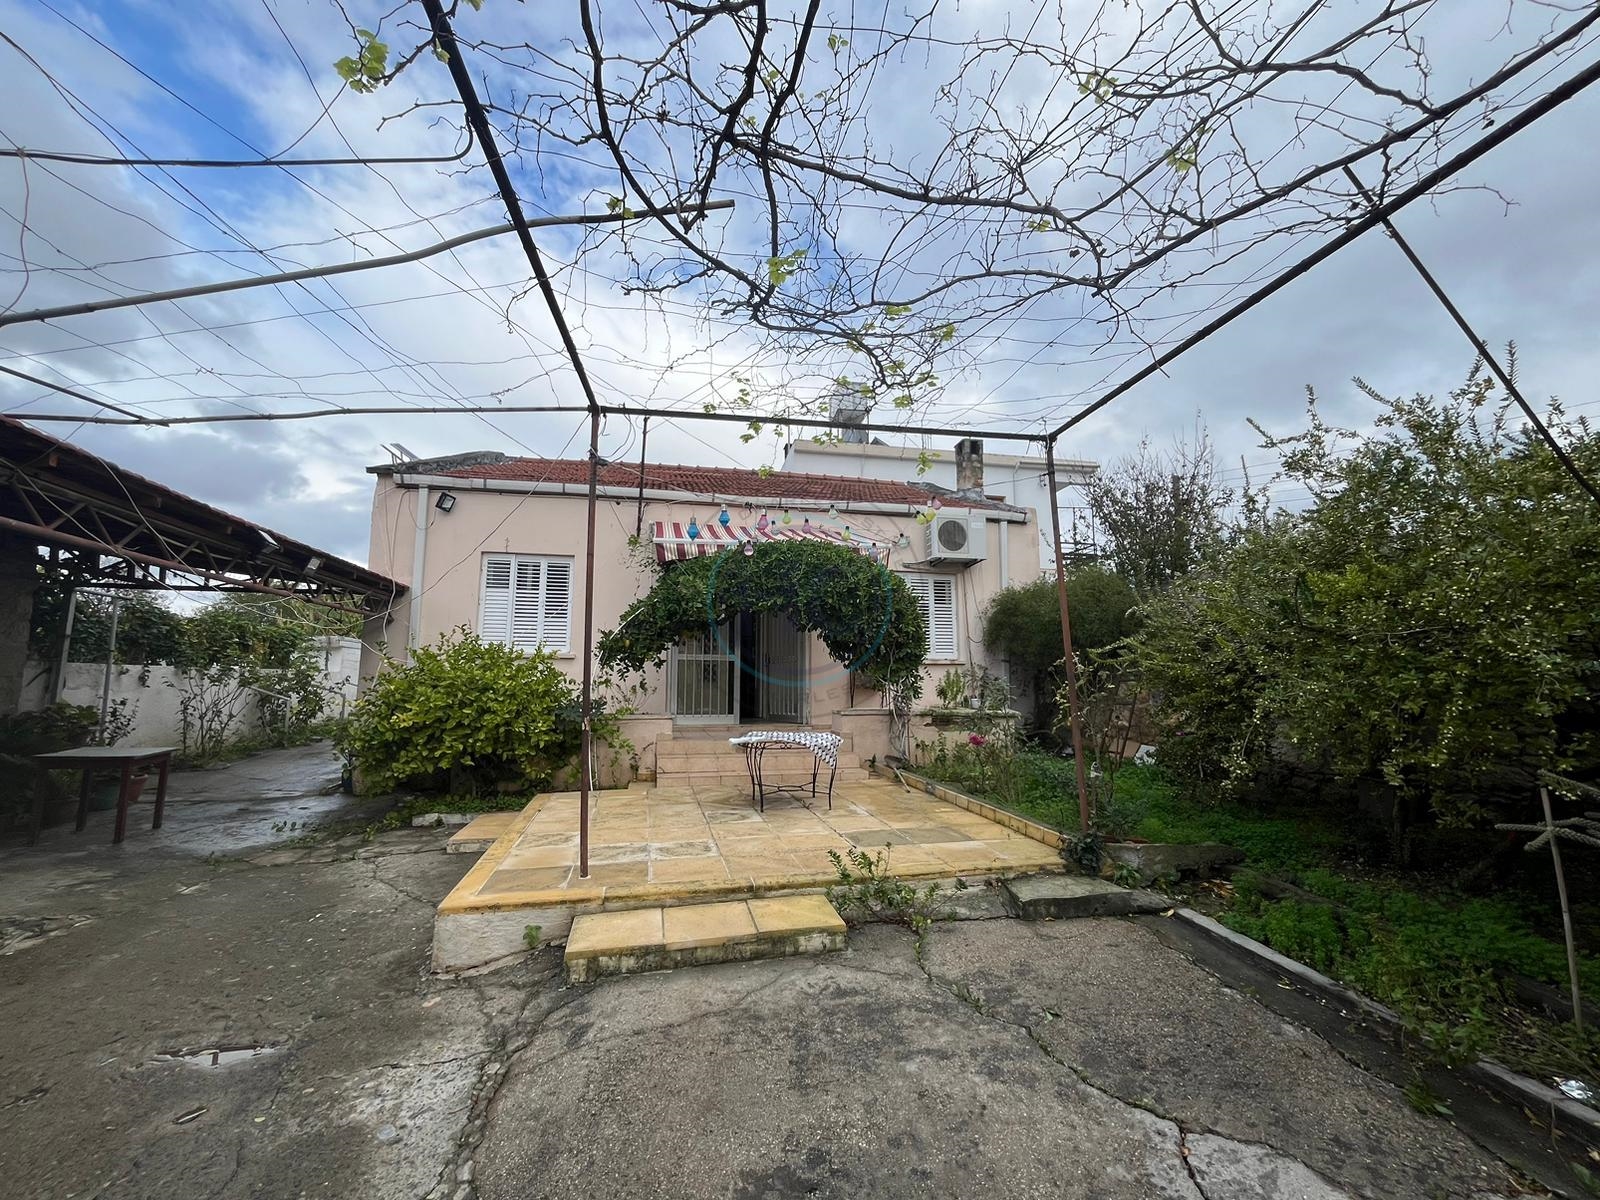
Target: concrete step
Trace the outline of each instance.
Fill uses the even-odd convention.
[[[516,811],[482,813],[453,834],[446,844],[445,849],[448,854],[480,853],[488,849],[509,827],[514,819],[520,814]]]
[[[1014,915],[1025,920],[1065,919],[1128,915],[1165,911],[1171,904],[1165,897],[1147,891],[1123,888],[1103,880],[1083,876],[1050,874],[1023,877],[1004,881],[1002,891],[1007,909]]]
[[[845,923],[823,896],[812,894],[585,914],[574,917],[565,950],[564,967],[569,983],[591,982],[599,977],[695,965],[825,952],[844,948]]]

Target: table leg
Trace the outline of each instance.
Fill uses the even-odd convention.
[[[36,771],[35,786],[30,824],[29,845],[36,844],[41,830],[46,793],[49,785],[49,777],[48,770],[40,766]]]
[[[114,834],[112,841],[114,845],[123,842],[125,835],[129,800],[130,784],[132,772],[132,761],[124,761],[121,768]]]
[[[93,771],[91,767],[86,766],[82,769],[79,794],[79,803],[76,817],[75,832],[82,832],[86,827]]]
[[[170,755],[163,757],[160,761],[152,829],[160,829],[162,825],[166,792],[170,765]]]

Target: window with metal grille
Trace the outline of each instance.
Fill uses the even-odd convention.
[[[572,601],[573,559],[518,555],[484,555],[478,632],[480,637],[527,651],[541,649],[559,652],[569,651]]]
[[[928,658],[935,661],[956,659],[959,653],[958,644],[955,579],[947,575],[906,574],[902,577],[916,598],[927,628],[928,642]]]

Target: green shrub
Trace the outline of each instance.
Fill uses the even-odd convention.
[[[47,801],[63,798],[69,794],[58,781],[56,773],[39,774],[31,756],[85,745],[98,722],[98,711],[92,707],[61,703],[45,709],[0,717],[0,770],[11,785],[0,789],[0,827],[31,810],[36,789],[44,780]]]
[[[503,645],[481,640],[464,627],[432,647],[418,648],[409,666],[390,662],[352,709],[342,744],[367,785],[382,790],[399,786],[476,792],[507,780],[539,787],[574,760],[580,744],[579,694],[576,685],[558,669],[549,653],[524,654]]]

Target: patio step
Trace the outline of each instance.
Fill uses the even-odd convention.
[[[566,945],[564,965],[568,982],[585,983],[606,976],[713,963],[779,957],[843,949],[845,938],[845,923],[822,895],[811,894],[585,914],[574,917]]]
[[[485,813],[475,818],[452,835],[445,847],[446,853],[480,853],[488,849],[510,826],[520,812],[514,811]]]

